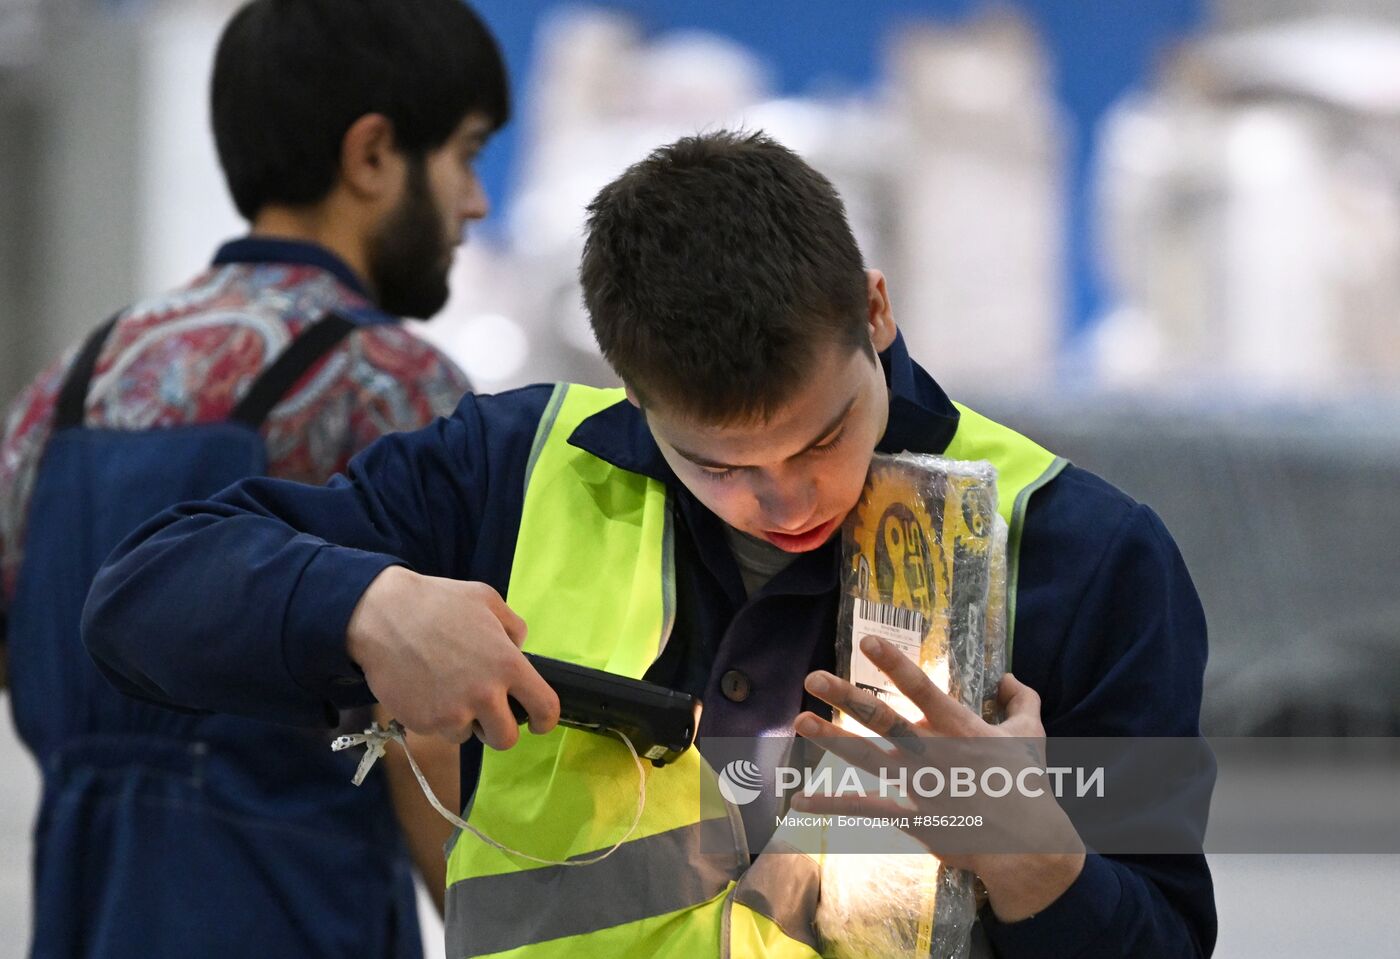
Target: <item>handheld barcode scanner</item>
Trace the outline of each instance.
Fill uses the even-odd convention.
[[[694,743],[703,705],[698,698],[654,684],[525,652],[526,658],[558,695],[560,702],[560,723],[573,728],[605,734],[615,733],[626,736],[638,753],[657,767],[673,762]],[[528,720],[528,714],[520,703],[511,696],[508,703],[517,721],[522,724]]]

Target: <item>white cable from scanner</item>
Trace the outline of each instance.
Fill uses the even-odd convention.
[[[412,770],[425,796],[436,811],[446,820],[457,828],[470,833],[487,844],[507,854],[540,864],[564,866],[587,866],[606,859],[630,839],[640,824],[646,801],[646,771],[638,752],[629,738],[620,731],[608,730],[625,744],[637,767],[639,779],[638,799],[633,820],[623,837],[605,851],[583,858],[560,860],[538,857],[512,848],[487,835],[445,807],[439,800],[412,755],[406,743],[404,727],[396,720],[391,720],[386,728],[375,722],[362,733],[339,736],[331,744],[331,750],[338,751],[362,744],[368,747],[351,782],[358,787],[378,759],[384,755],[390,741],[397,742],[403,749]]]

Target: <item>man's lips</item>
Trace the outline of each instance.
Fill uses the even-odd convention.
[[[791,534],[772,531],[764,531],[763,535],[770,543],[790,552],[802,552],[817,548],[826,542],[839,523],[839,517],[834,517],[819,525],[799,534]]]

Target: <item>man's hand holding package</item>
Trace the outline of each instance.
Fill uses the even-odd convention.
[[[913,724],[871,693],[823,671],[810,674],[805,684],[809,692],[857,720],[872,732],[897,744],[916,760],[919,740],[941,738],[1007,737],[1037,742],[1042,758],[1044,735],[1038,694],[1008,674],[1003,677],[997,694],[1006,719],[994,726],[938,688],[917,665],[889,643],[867,636],[861,646],[874,664],[922,711],[924,719]],[[1016,848],[1020,837],[1026,847],[1065,849],[1073,852],[1025,852],[951,853],[939,848],[940,830],[914,827],[907,830],[950,866],[973,870],[985,884],[992,909],[1003,923],[1030,917],[1054,902],[1076,879],[1084,864],[1083,846],[1068,818],[1048,788],[1038,797],[1018,797],[1014,815],[999,814],[991,827],[1000,830],[995,848]],[[825,748],[850,764],[874,772],[890,763],[890,754],[868,739],[806,712],[797,717],[796,728],[803,737],[819,739]],[[909,809],[891,798],[797,796],[793,807],[815,813],[909,817]],[[947,797],[922,798],[911,794],[919,814],[948,813]],[[1031,759],[1027,765],[1043,765],[1043,759]]]
[[[475,733],[494,749],[508,749],[518,741],[520,731],[506,700],[511,695],[526,708],[532,733],[546,733],[558,723],[559,699],[519,651],[526,634],[526,624],[489,585],[421,575],[395,565],[377,576],[358,602],[347,628],[347,648],[381,705],[410,731],[438,735],[460,744]]]

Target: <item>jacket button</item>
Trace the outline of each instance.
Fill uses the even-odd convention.
[[[720,686],[723,694],[726,698],[734,702],[741,702],[747,699],[751,690],[751,681],[746,674],[738,670],[728,670],[721,678]]]

